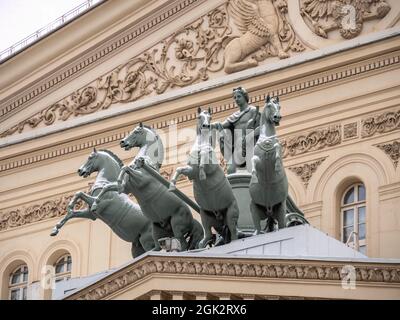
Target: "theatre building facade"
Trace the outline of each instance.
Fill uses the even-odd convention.
[[[117,1],[102,1],[74,19],[26,47],[0,61],[0,299],[373,299],[400,299],[400,2],[396,0],[335,0],[157,0]],[[210,107],[213,121],[222,121],[239,109],[232,98],[232,89],[240,86],[247,90],[251,104],[263,109],[266,96],[279,97],[282,117],[277,133],[282,146],[282,158],[289,184],[289,194],[302,211],[309,224],[238,240],[223,246],[189,252],[148,252],[133,260],[131,253],[131,244],[122,240],[101,220],[71,219],[54,238],[50,236],[52,229],[66,213],[68,203],[77,191],[89,192],[96,175],[83,179],[76,172],[94,149],[108,149],[128,165],[137,152],[120,148],[120,140],[141,122],[159,133],[164,145],[164,161],[159,172],[169,181],[177,167],[184,164],[195,137],[197,109]],[[193,199],[192,181],[181,178],[176,187]],[[200,220],[199,214],[193,210],[194,219]],[[227,167],[221,156],[221,166]]]

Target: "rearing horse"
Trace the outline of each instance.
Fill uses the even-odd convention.
[[[194,197],[200,208],[200,215],[205,231],[205,237],[201,242],[200,247],[205,247],[213,238],[211,230],[212,226],[222,236],[216,245],[227,243],[238,238],[237,225],[239,214],[239,208],[231,186],[218,162],[212,146],[212,137],[210,133],[211,110],[203,111],[198,107],[197,118],[198,118],[197,129],[197,135],[196,140],[189,155],[188,165],[184,167],[178,167],[171,181],[170,189],[174,189],[178,177],[182,174],[189,177],[193,182]],[[227,226],[229,232],[224,232]]]
[[[294,204],[288,195],[288,181],[283,167],[281,155],[281,146],[276,135],[275,126],[279,125],[281,119],[279,97],[272,98],[268,95],[266,99],[265,106],[261,116],[260,135],[255,147],[252,159],[252,176],[249,188],[251,199],[251,203],[250,208],[255,229],[255,234],[259,234],[261,231],[260,221],[267,219],[266,228],[266,232],[276,230],[276,224],[279,229],[296,224],[307,223],[300,213],[291,213],[287,215],[287,198],[290,207]]]
[[[126,150],[130,150],[131,148],[138,147],[139,151],[137,155],[129,165],[122,167],[116,183],[106,186],[102,192],[109,190],[118,190],[119,192],[132,193],[137,200],[145,216],[152,222],[153,234],[156,250],[160,250],[158,239],[166,237],[176,237],[180,242],[182,250],[197,248],[199,243],[203,237],[203,229],[199,222],[194,219],[188,206],[180,199],[174,193],[168,192],[168,188],[141,167],[144,161],[155,170],[158,171],[161,166],[163,158],[163,146],[161,140],[154,130],[140,123],[130,134],[121,141],[120,146]]]
[[[273,231],[277,222],[279,230],[285,227],[286,203],[286,199],[288,195],[288,181],[282,164],[281,151],[281,147],[276,135],[275,126],[279,125],[281,118],[279,101],[279,97],[272,98],[268,95],[265,102],[265,106],[261,115],[260,132],[260,136],[254,148],[254,154],[252,160],[252,176],[249,188],[251,199],[250,209],[255,229],[255,233],[259,234],[261,231],[260,221],[267,218],[266,231]]]
[[[86,161],[78,170],[78,175],[85,178],[94,172],[98,172],[95,182],[91,189],[90,195],[80,191],[76,193],[70,202],[67,208],[68,213],[54,228],[51,234],[53,236],[57,235],[61,227],[69,220],[73,218],[84,218],[94,220],[98,218],[107,224],[121,239],[132,243],[132,256],[136,257],[145,252],[154,249],[154,243],[152,236],[151,223],[142,213],[140,207],[126,196],[115,191],[102,192],[103,188],[110,183],[116,181],[123,163],[115,154],[107,150],[98,150],[94,149]],[[87,209],[73,211],[74,207],[79,198],[89,205]],[[102,202],[97,208],[96,212],[92,211],[93,204],[96,199],[98,195]]]

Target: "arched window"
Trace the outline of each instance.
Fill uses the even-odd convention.
[[[366,193],[365,186],[361,183],[356,183],[351,186],[345,191],[341,200],[341,219],[342,221],[341,226],[342,240],[343,242],[366,255]]]
[[[70,279],[71,277],[72,259],[70,254],[66,254],[64,255],[58,259],[54,265],[55,271],[55,281],[57,284],[57,282]]]
[[[27,265],[21,265],[13,271],[10,275],[9,280],[9,299],[12,300],[25,300],[27,299],[28,277],[28,269]]]

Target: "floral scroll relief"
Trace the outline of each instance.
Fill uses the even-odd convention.
[[[232,31],[228,22],[228,15],[224,4],[177,32],[148,51],[119,66],[112,71],[60,101],[48,107],[37,114],[23,121],[11,128],[1,133],[0,138],[16,133],[20,133],[27,127],[34,128],[41,124],[46,126],[51,125],[56,121],[65,121],[70,118],[109,108],[111,104],[132,102],[146,96],[161,94],[170,88],[183,87],[208,79],[211,73],[221,71],[224,66],[223,50]]]
[[[364,22],[375,19],[381,19],[385,17],[391,9],[390,5],[385,0],[299,0],[301,13],[305,22],[314,33],[324,38],[328,38],[329,32],[338,29],[342,37],[346,39],[350,39],[359,35],[362,31]]]
[[[35,128],[39,126],[48,126],[60,121],[65,121],[75,117],[96,112],[108,108],[114,104],[131,102],[144,97],[161,94],[170,89],[183,87],[206,80],[219,73],[223,74],[227,69],[226,58],[232,58],[228,52],[233,52],[226,47],[235,42],[242,33],[237,27],[237,19],[229,8],[240,2],[248,4],[250,0],[230,0],[192,23],[184,27],[150,49],[116,68],[73,93],[5,131],[0,132],[0,138],[24,131],[28,128]],[[254,6],[270,5],[264,12],[271,14],[272,24],[278,22],[279,27],[275,34],[276,43],[282,48],[281,57],[288,56],[290,51],[297,52],[305,50],[304,46],[296,36],[287,16],[287,0],[259,0]],[[265,30],[258,15],[257,25],[250,25],[252,37],[261,37],[262,45],[257,46],[250,50],[249,54],[254,61],[259,62],[269,57],[278,55],[278,51],[273,46],[269,36],[265,37],[270,31],[270,26]],[[243,59],[249,59],[248,54]],[[250,44],[245,42],[246,47]],[[255,13],[253,10],[253,20]]]

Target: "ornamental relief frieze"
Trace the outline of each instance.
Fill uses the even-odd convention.
[[[42,203],[29,206],[8,211],[0,212],[0,232],[18,227],[24,226],[32,223],[41,221],[65,215],[67,211],[67,206],[71,200],[73,196],[72,194],[68,195],[64,195],[58,198],[46,201]],[[80,200],[76,206],[77,209],[81,209],[84,205]]]
[[[67,212],[67,207],[71,200],[74,194],[64,194],[57,198],[27,206],[20,207],[10,210],[0,211],[0,232],[18,227],[25,226],[37,222],[47,220],[52,218],[64,216]],[[170,180],[177,167],[175,166],[168,166],[161,168],[160,173],[165,179]],[[78,200],[77,204],[75,205],[75,209],[78,210],[82,209],[86,205],[82,200]],[[177,182],[181,183],[188,180],[187,177],[181,176]],[[90,193],[93,183],[89,183],[85,192]],[[127,195],[134,201],[136,201],[132,194]]]
[[[365,22],[373,20],[381,20],[391,11],[391,7],[386,0],[300,0],[300,12],[306,25],[318,36],[324,38],[328,38],[331,31],[338,30],[342,38],[347,39],[351,39],[361,34]]]
[[[20,133],[27,127],[49,126],[57,121],[61,121],[107,109],[112,105],[131,102],[146,97],[162,94],[171,89],[184,87],[207,80],[213,77],[253,67],[270,57],[287,58],[296,52],[301,52],[307,49],[296,35],[288,17],[287,0],[250,2],[246,0],[230,0],[165,39],[147,51],[123,64],[89,84],[6,131],[0,133],[0,137]]]
[[[0,113],[0,117],[9,113],[31,102],[43,94],[55,89],[59,85],[63,84],[70,79],[86,71],[86,68],[91,67],[96,64],[100,63],[110,55],[122,50],[128,45],[132,45],[140,38],[146,36],[154,31],[159,25],[175,19],[184,11],[196,6],[200,2],[206,0],[177,0],[175,5],[168,8],[168,10],[163,10],[148,20],[120,32],[113,39],[100,44],[101,49],[96,49],[86,56],[75,61],[69,66],[55,73],[53,77],[34,85],[22,94],[8,102],[5,106],[1,106]]]
[[[323,47],[327,44],[310,47],[302,39],[307,38],[301,27],[295,28],[294,23],[298,18],[292,14],[297,11],[299,17],[303,17],[305,29],[309,26],[320,37],[329,37],[330,30],[338,29],[344,30],[339,21],[345,11],[343,8],[354,7],[357,30],[347,30],[348,35],[341,31],[342,36],[347,39],[359,35],[360,29],[365,21],[378,21],[391,11],[393,4],[380,0],[365,1],[361,0],[300,0],[296,8],[293,1],[283,0],[229,0],[224,4],[212,10],[192,23],[183,27],[145,52],[120,65],[111,71],[42,110],[33,116],[0,133],[0,138],[24,131],[28,127],[48,126],[60,121],[66,121],[70,119],[106,109],[115,104],[124,104],[146,97],[159,95],[177,88],[181,88],[213,78],[293,56],[319,47]],[[85,68],[131,41],[149,31],[157,24],[196,2],[195,0],[188,0],[179,5],[179,9],[166,12],[164,18],[156,18],[137,30],[126,35],[67,71],[7,105],[2,107],[1,114],[5,114],[21,106],[54,87],[78,72],[83,72]]]
[[[192,275],[203,276],[227,276],[240,278],[275,279],[287,279],[341,281],[345,274],[342,274],[343,265],[329,264],[328,262],[323,264],[305,264],[289,262],[263,262],[257,261],[241,262],[232,260],[228,261],[221,260],[217,261],[208,257],[207,262],[191,258],[184,259],[168,258],[168,261],[162,260],[161,257],[153,258],[151,257],[146,259],[141,263],[135,264],[126,269],[118,275],[114,275],[111,279],[104,280],[88,288],[74,294],[66,299],[89,300],[99,300],[116,293],[125,287],[139,281],[143,278],[152,274]],[[355,267],[356,275],[356,281],[365,282],[373,282],[396,283],[400,283],[400,269],[395,266],[387,267],[360,265]]]
[[[361,122],[361,137],[364,138],[371,137],[377,134],[382,134],[394,131],[400,129],[400,109],[395,111],[390,111],[380,114],[365,118]]]

